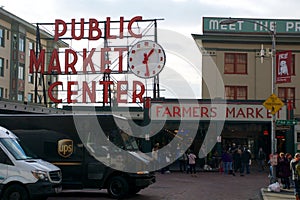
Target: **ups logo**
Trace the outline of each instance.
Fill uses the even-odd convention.
[[[66,158],[71,156],[73,152],[73,140],[67,139],[63,139],[58,141],[58,154],[63,157]]]

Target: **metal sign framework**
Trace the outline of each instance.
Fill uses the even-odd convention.
[[[89,38],[85,36],[80,40],[76,40],[70,36],[72,30],[68,28],[65,35],[58,39],[68,44],[70,49],[74,50],[82,59],[85,53],[91,53],[92,48],[96,48],[96,53],[100,53],[99,47],[109,48],[124,47],[128,49],[140,40],[152,40],[157,42],[157,21],[164,19],[143,19],[133,24],[132,28],[137,32],[143,36],[139,39],[133,37],[128,33],[128,29],[125,25],[129,23],[128,19],[123,21],[124,25],[124,31],[122,40],[120,36],[116,36],[116,39],[107,38],[105,33],[99,40],[93,41],[89,40]],[[123,57],[126,62],[123,62],[124,69],[121,73],[118,69],[119,59],[110,52],[105,52],[105,59],[111,59],[111,63],[105,65],[105,71],[97,70],[90,73],[83,72],[82,70],[77,70],[77,74],[67,73],[60,74],[65,76],[61,78],[69,80],[80,78],[90,83],[95,80],[113,81],[114,85],[121,78],[127,79],[134,75],[128,70],[127,61],[127,52],[123,52]],[[41,40],[47,38],[41,38],[40,33],[40,27],[54,36],[54,23],[36,23],[36,46],[35,51],[37,58],[42,48]],[[160,97],[159,77],[157,74],[152,80],[153,87],[148,88],[148,84],[146,78],[144,82],[146,86],[146,92],[151,89],[153,92],[152,96],[154,99]],[[114,88],[109,87],[108,90],[109,96],[108,95],[109,101],[107,104],[102,98],[102,102],[97,100],[97,103],[102,103],[102,106],[112,106],[114,92]],[[109,21],[110,33],[112,35],[118,33],[120,26],[120,21]],[[46,72],[40,75],[42,79],[43,93],[44,101],[46,105],[48,104],[46,94],[45,76],[54,75],[56,74]],[[35,72],[35,78],[34,85],[35,83],[34,100],[37,104],[38,90],[38,76],[39,72]],[[107,21],[98,21],[100,29],[104,30],[106,34]],[[132,91],[128,90],[128,88],[122,88],[122,90],[127,90],[127,94],[128,98],[132,98]],[[84,22],[84,34],[86,34],[88,30],[88,22]],[[73,31],[77,32],[81,30],[76,28],[80,25],[80,22],[75,22],[76,26]],[[63,89],[56,92],[60,93],[64,97],[63,93],[67,91]],[[97,93],[102,93],[103,98],[104,86],[102,90],[97,90]],[[95,63],[94,64],[96,68],[100,69],[99,64]],[[87,49],[87,51],[83,53],[82,46]],[[79,93],[76,99],[83,95]],[[59,50],[59,54],[63,54],[63,51]],[[137,102],[140,107],[142,102]],[[66,23],[68,27],[72,23]],[[78,51],[78,46],[82,47]],[[47,50],[46,53],[51,54]],[[79,92],[81,88],[77,88]],[[51,56],[45,56],[48,58]]]

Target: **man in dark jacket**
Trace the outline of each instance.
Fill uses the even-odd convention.
[[[245,169],[246,167],[246,173],[249,174],[250,174],[250,166],[251,154],[249,150],[250,149],[245,148],[245,149],[242,154],[241,158],[242,162],[242,168],[241,173],[242,171],[241,176],[245,175],[244,174]]]

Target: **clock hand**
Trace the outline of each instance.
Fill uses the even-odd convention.
[[[154,49],[151,49],[147,56],[148,59],[150,56],[154,51]]]
[[[145,76],[149,76],[150,75],[149,71],[148,62],[148,57],[146,53],[144,53],[144,60],[142,61],[143,65],[144,63],[146,67],[146,71]]]

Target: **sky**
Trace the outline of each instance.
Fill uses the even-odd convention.
[[[159,22],[159,28],[167,29],[181,34],[191,39],[191,34],[202,34],[202,17],[226,17],[249,18],[299,19],[300,19],[300,0],[288,0],[284,1],[276,0],[150,0],[57,0],[46,1],[28,0],[1,0],[0,4],[4,9],[25,20],[31,23],[54,23],[55,19],[62,19],[69,23],[73,18],[78,19],[83,18],[87,19],[92,18],[98,19],[99,21],[104,20],[109,16],[113,20],[119,20],[120,16],[124,16],[125,19],[130,19],[135,16],[143,16],[143,19],[158,19],[163,18],[164,20]],[[168,81],[164,84],[164,88],[172,90],[172,93],[179,93],[173,89],[175,83],[182,94],[183,98],[189,96],[189,90],[187,94],[183,94],[185,90],[179,87],[178,74],[186,79],[189,84],[192,85],[193,91],[197,98],[201,96],[201,85],[198,83],[201,82],[201,74],[193,69],[189,67],[174,67],[178,61],[170,61],[168,64],[169,68],[162,73],[163,78]],[[186,64],[184,59],[180,59],[181,66]],[[166,57],[173,58],[175,54]]]

